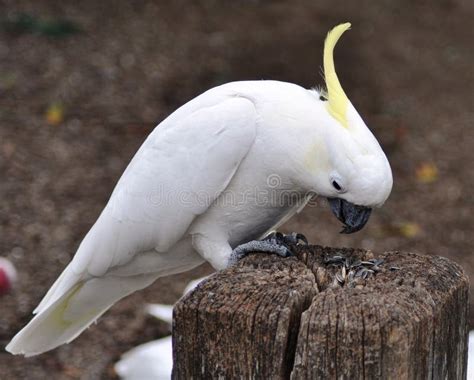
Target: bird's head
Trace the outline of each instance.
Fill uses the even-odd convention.
[[[319,172],[317,183],[317,192],[328,198],[332,211],[344,225],[342,233],[351,233],[360,230],[366,223],[373,207],[380,207],[388,197],[392,188],[392,172],[388,161],[379,144],[347,97],[341,86],[335,71],[333,53],[335,45],[342,34],[351,26],[348,22],[337,26],[329,32],[325,42],[324,53],[324,72],[327,89],[321,104],[323,110],[320,123],[324,125],[321,129],[323,137],[322,143],[325,153],[321,163],[323,170]]]

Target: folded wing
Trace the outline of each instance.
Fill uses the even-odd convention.
[[[246,99],[237,97],[219,98],[213,105],[209,98],[205,106],[189,103],[157,127],[148,138],[132,160],[119,181],[106,207],[81,244],[73,260],[57,280],[35,311],[37,315],[28,325],[17,334],[7,348],[10,352],[28,355],[40,353],[72,340],[76,337],[114,303],[124,296],[148,285],[167,271],[149,265],[148,256],[160,256],[160,252],[165,252],[180,240],[196,216],[205,212],[209,206],[225,189],[253,144],[255,138],[257,117],[253,103]],[[131,266],[133,271],[116,271]],[[163,261],[164,267],[173,265]]]

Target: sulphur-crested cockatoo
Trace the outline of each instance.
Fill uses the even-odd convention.
[[[212,89],[195,98],[170,115],[150,134],[128,166],[116,186],[107,205],[80,245],[72,261],[56,281],[34,312],[36,316],[15,336],[6,349],[15,354],[34,355],[50,350],[75,338],[118,300],[153,283],[158,277],[188,270],[207,260],[217,270],[224,268],[247,252],[256,250],[273,252],[284,256],[288,254],[285,237],[274,235],[269,239],[257,241],[301,209],[314,194],[328,198],[332,210],[344,224],[343,233],[355,232],[364,226],[372,208],[383,204],[392,189],[392,173],[384,152],[347,97],[340,84],[334,68],[333,50],[338,39],[351,25],[347,23],[335,27],[327,36],[324,49],[324,71],[327,91],[308,90],[294,84],[275,81],[249,81],[229,83]]]

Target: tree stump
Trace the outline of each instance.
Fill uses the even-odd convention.
[[[298,246],[293,248],[296,256],[285,259],[266,254],[253,254],[243,259],[235,266],[215,274],[202,283],[192,292],[179,301],[174,310],[173,337],[174,379],[426,379],[465,379],[467,360],[467,333],[468,279],[458,265],[442,257],[396,252],[390,252],[375,256],[371,251],[348,249],[325,248],[317,246]]]

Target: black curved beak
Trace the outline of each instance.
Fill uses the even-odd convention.
[[[334,214],[344,225],[341,233],[349,234],[356,232],[360,230],[364,227],[368,220],[370,216],[371,212],[371,208],[363,206],[359,206],[351,203],[345,200],[338,198],[328,198],[331,209]]]

